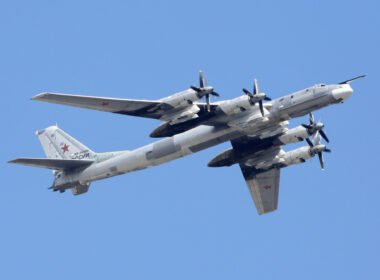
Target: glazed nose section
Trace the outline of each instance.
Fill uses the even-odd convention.
[[[335,99],[339,100],[342,102],[343,102],[349,98],[352,95],[353,91],[353,90],[349,84],[342,84],[340,88],[334,89],[332,90],[332,94],[334,98]]]

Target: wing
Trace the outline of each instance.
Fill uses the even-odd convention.
[[[179,115],[189,108],[183,107],[176,108],[165,102],[153,100],[142,100],[126,99],[102,97],[87,96],[53,93],[45,92],[47,93],[41,93],[31,98],[33,100],[42,101],[52,103],[96,110],[120,114],[142,117],[155,119],[159,119],[165,121],[178,118]],[[203,122],[208,116],[206,109],[206,104],[201,102],[197,102],[193,105],[200,109],[198,113],[199,119],[197,122]],[[211,104],[210,106],[213,113],[216,109],[217,105]]]
[[[256,169],[252,167],[248,167],[243,164],[240,164],[240,167],[249,190],[258,212],[260,215],[271,212],[276,210],[278,206],[279,185],[280,175],[280,169],[276,168],[271,169],[264,172],[258,173]]]
[[[47,93],[41,93],[33,97],[32,100],[35,100],[84,108],[120,114],[143,117],[156,119],[160,119],[164,116],[166,112],[172,110],[173,107],[160,101],[140,100],[99,97],[75,95],[52,93],[45,92]]]
[[[90,160],[83,160],[61,159],[57,159],[37,158],[19,158],[8,162],[11,163],[19,164],[36,167],[45,168],[56,170],[61,170],[74,169],[91,165],[94,161]]]
[[[242,136],[231,141],[234,152],[243,160],[239,162],[240,167],[249,190],[256,207],[259,214],[265,214],[276,210],[278,205],[280,170],[279,168],[273,168],[269,169],[273,161],[279,153],[283,152],[282,147],[276,140],[278,134],[282,132],[287,124],[288,123],[284,122],[268,128],[260,133],[256,136]],[[265,137],[262,139],[259,137]]]

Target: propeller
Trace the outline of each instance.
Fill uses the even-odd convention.
[[[270,101],[271,99],[264,94],[266,93],[259,93],[259,92],[257,80],[255,77],[254,82],[253,93],[244,88],[241,90],[249,97],[249,101],[251,105],[254,105],[258,100],[259,104],[260,111],[263,117],[264,117],[264,112],[263,105],[262,101],[265,100]]]
[[[321,169],[324,170],[324,163],[323,152],[327,152],[331,153],[331,150],[325,147],[327,146],[320,144],[321,140],[321,136],[320,135],[315,145],[312,142],[309,138],[306,138],[306,140],[310,147],[310,152],[313,156],[316,154],[318,154],[319,161],[321,166]]]
[[[203,77],[203,73],[201,69],[199,72],[199,87],[195,86],[190,86],[190,88],[197,92],[197,96],[200,98],[204,97],[205,95],[207,107],[207,111],[210,112],[210,94],[214,96],[219,97],[220,95],[212,89],[214,88],[212,87],[208,87],[207,82],[207,80]]]
[[[319,122],[316,122],[312,113],[309,113],[309,124],[301,124],[303,127],[307,129],[309,134],[312,135],[313,133],[313,135],[312,139],[314,140],[318,133],[319,132],[323,139],[328,143],[330,143],[330,142],[326,134],[323,130],[324,126],[324,124],[318,121]]]
[[[359,79],[363,78],[367,75],[363,75],[356,77],[345,81],[343,82],[338,83],[340,84],[347,84],[351,83],[351,82],[356,80]]]

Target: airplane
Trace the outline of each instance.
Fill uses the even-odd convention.
[[[210,102],[210,95],[219,96],[207,82],[200,70],[199,79],[199,86],[192,86],[185,90],[159,100],[140,100],[74,95],[54,93],[41,93],[31,98],[35,100],[134,116],[157,119],[164,122],[149,135],[154,138],[163,137],[165,138],[130,151],[96,153],[72,137],[56,126],[51,126],[36,132],[47,158],[18,158],[8,162],[37,167],[52,169],[55,178],[50,190],[62,192],[70,188],[75,196],[88,191],[91,182],[159,165],[200,151],[227,141],[231,142],[232,147],[216,156],[208,163],[208,167],[221,167],[239,164],[239,165],[259,215],[275,211],[278,207],[280,169],[291,165],[303,163],[317,155],[322,169],[324,169],[323,152],[332,152],[321,142],[322,138],[329,143],[323,124],[315,121],[312,111],[346,101],[353,93],[350,83],[365,76],[359,76],[337,84],[318,84],[273,100],[259,90],[258,83],[255,78],[252,92],[243,88],[244,95],[226,101]],[[309,114],[309,123],[288,129],[289,120]],[[286,152],[282,149],[284,145],[303,141],[305,139],[308,145]],[[205,102],[200,101],[204,97]]]

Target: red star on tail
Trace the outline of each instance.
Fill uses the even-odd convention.
[[[271,189],[271,186],[267,185],[263,187],[265,188],[264,189],[268,190]]]
[[[63,148],[62,146],[61,148],[63,151],[63,153],[67,152],[69,147],[68,145],[64,144]]]

